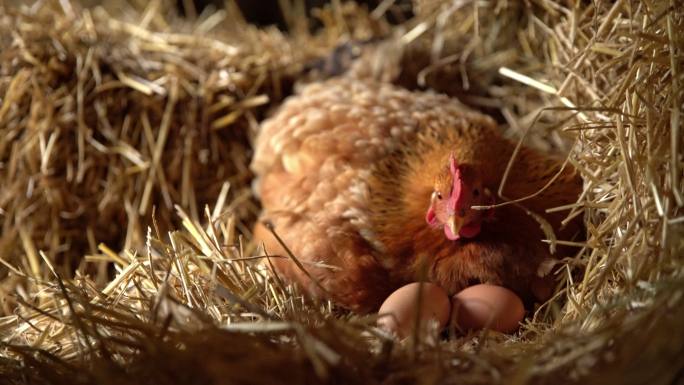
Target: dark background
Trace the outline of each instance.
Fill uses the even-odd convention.
[[[247,21],[262,26],[271,25],[275,25],[282,30],[286,30],[286,25],[277,0],[238,0],[236,1]],[[205,7],[210,5],[220,9],[223,5],[223,0],[192,0],[199,15]],[[330,2],[329,0],[305,0],[306,7],[309,11],[313,8],[318,8]],[[357,3],[365,5],[371,11],[380,4],[382,0],[356,0]],[[184,13],[183,0],[177,0],[177,4],[180,12]],[[411,1],[396,1],[395,4],[404,4],[409,5]],[[410,16],[410,12],[403,16]]]

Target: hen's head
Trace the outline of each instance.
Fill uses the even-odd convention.
[[[473,238],[480,232],[482,219],[491,212],[472,209],[471,206],[485,205],[491,203],[491,197],[484,189],[480,175],[474,168],[467,165],[459,165],[452,154],[447,164],[436,178],[433,192],[430,199],[430,205],[426,214],[426,220],[429,225],[435,227],[442,227],[447,238],[451,240],[457,240],[461,238]]]

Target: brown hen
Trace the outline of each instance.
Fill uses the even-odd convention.
[[[494,196],[516,144],[501,137],[492,119],[469,109],[457,100],[427,92],[411,92],[385,83],[345,78],[339,78],[307,86],[299,95],[289,98],[274,116],[263,123],[257,141],[252,167],[257,175],[255,189],[263,205],[262,222],[272,223],[280,237],[306,269],[306,273],[296,266],[270,232],[260,222],[255,228],[255,239],[263,242],[269,254],[281,257],[271,259],[279,276],[299,285],[313,296],[329,298],[343,306],[359,312],[374,311],[392,291],[409,282],[426,279],[440,285],[452,294],[478,281],[506,286],[528,301],[545,298],[550,294],[551,276],[540,278],[540,264],[552,257],[539,224],[527,211],[540,215],[550,223],[560,238],[569,238],[580,232],[580,223],[574,221],[561,228],[562,213],[547,214],[544,210],[575,202],[581,189],[581,179],[567,166],[554,183],[541,193],[520,203],[487,210],[472,207],[501,203],[502,199]],[[523,147],[517,156],[502,195],[510,200],[536,193],[561,169],[562,161]]]

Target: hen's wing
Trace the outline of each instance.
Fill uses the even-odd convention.
[[[522,147],[515,159],[501,194],[511,200],[532,196],[518,205],[547,220],[558,240],[581,240],[583,236],[581,215],[566,220],[569,210],[555,210],[551,213],[546,210],[574,203],[581,192],[583,183],[579,174],[569,162],[563,169],[563,160],[537,151],[533,149]],[[555,285],[553,274],[549,274],[545,265],[549,260],[568,255],[577,250],[568,246],[558,246],[555,253],[551,253],[548,245],[539,241],[547,238],[539,223],[524,213],[520,207],[513,206],[498,209],[498,222],[493,228],[497,231],[486,240],[492,245],[491,252],[498,252],[510,248],[501,260],[504,261],[504,283],[529,300],[533,296],[540,300],[546,300],[551,294]],[[516,144],[510,143],[504,144],[509,148],[499,152],[506,155],[497,159],[502,175]],[[520,263],[520,261],[530,261],[530,263]],[[517,218],[512,221],[507,218]]]
[[[417,117],[411,115],[421,110],[420,106],[405,107],[414,99],[410,93],[383,84],[340,79],[308,86],[301,94],[286,101],[276,115],[263,124],[258,138],[252,167],[258,178],[256,185],[264,210],[261,220],[270,220],[287,245],[313,276],[336,301],[358,310],[370,310],[390,292],[389,274],[375,259],[375,251],[362,235],[369,228],[368,212],[369,196],[368,179],[370,166],[387,155],[398,142],[415,133]],[[312,294],[322,295],[322,289],[288,259],[279,258],[274,260],[278,272],[293,281],[297,282]],[[283,250],[263,228],[255,228],[256,238],[264,242],[269,250],[282,254]]]
[[[522,201],[521,205],[546,219],[554,229],[558,238],[568,238],[576,235],[581,226],[580,217],[575,218],[564,225],[560,224],[568,214],[568,210],[555,211],[549,214],[545,210],[573,203],[581,193],[583,183],[581,177],[569,162],[563,170],[563,160],[531,149],[522,147],[515,159],[503,190],[503,195],[508,199],[512,200],[534,195],[532,198]],[[504,158],[499,159],[501,169],[503,170],[508,162],[510,154]],[[509,144],[510,150],[505,152],[512,154],[513,144]],[[555,176],[556,178],[548,187],[544,188]]]

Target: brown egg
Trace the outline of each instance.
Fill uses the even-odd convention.
[[[451,305],[447,292],[439,286],[434,284],[425,282],[421,283],[416,282],[401,287],[389,296],[380,307],[378,325],[384,329],[395,333],[402,338],[409,336],[414,331],[418,308],[419,291],[421,300],[420,321],[421,328],[425,327],[429,320],[435,320],[441,329],[445,327],[449,319]]]
[[[466,288],[452,297],[453,316],[460,330],[478,330],[486,328],[505,333],[512,333],[519,327],[519,323],[523,320],[525,311],[521,299],[512,291],[504,287],[486,284],[480,284]]]

